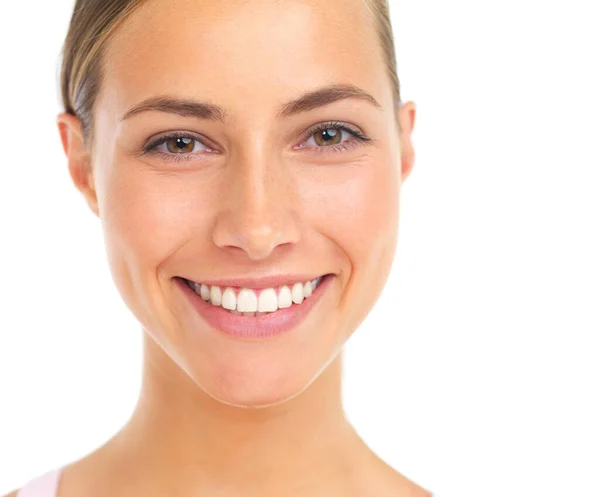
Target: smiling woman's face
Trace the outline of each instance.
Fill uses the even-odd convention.
[[[401,171],[401,148],[411,144],[397,130],[392,89],[376,30],[363,0],[313,1],[149,1],[145,2],[117,30],[107,46],[102,87],[96,103],[92,193],[87,193],[89,203],[102,221],[111,271],[122,297],[148,333],[207,394],[229,404],[258,406],[280,402],[301,393],[330,363],[373,306],[387,279],[396,248]],[[279,294],[281,288],[330,274],[300,305]],[[273,299],[283,308],[257,317],[231,314],[223,305],[272,305]],[[230,285],[234,291],[218,300],[218,289],[203,298],[193,293],[185,281],[218,285],[222,293]],[[338,89],[301,97],[336,84]]]

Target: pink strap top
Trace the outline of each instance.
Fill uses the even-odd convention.
[[[59,467],[47,472],[27,482],[17,493],[17,497],[56,497],[62,469],[62,467]]]
[[[17,493],[17,497],[56,497],[62,469],[62,467],[54,469],[31,480],[22,487]],[[430,497],[435,497],[433,493]]]

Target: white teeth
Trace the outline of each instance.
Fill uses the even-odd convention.
[[[211,296],[210,290],[208,286],[204,284],[201,284],[200,293],[201,298],[208,301],[210,298],[210,294]]]
[[[306,282],[303,287],[303,292],[304,298],[307,298],[311,296],[313,290],[312,283],[310,282]]]
[[[276,291],[272,288],[271,288],[261,290],[258,302],[258,311],[265,312],[273,312],[278,310],[278,299]]]
[[[292,294],[288,286],[282,286],[279,293],[278,300],[278,308],[289,308],[292,304]]]
[[[292,294],[292,298],[293,302],[297,304],[301,304],[302,303],[304,299],[304,295],[303,284],[299,282],[294,284],[291,292]]]
[[[219,306],[221,305],[221,291],[220,287],[216,286],[212,286],[210,290],[210,300],[212,305]]]
[[[233,289],[228,287],[225,290],[222,296],[222,302],[221,304],[223,308],[230,310],[236,310],[236,297],[235,293]]]
[[[238,295],[237,306],[237,310],[241,312],[256,312],[258,304],[256,295],[254,291],[247,289],[242,289]]]
[[[274,288],[268,288],[257,291],[245,288],[241,289],[237,297],[233,288],[228,287],[223,290],[218,286],[209,286],[205,284],[196,283],[189,281],[185,282],[204,300],[216,306],[220,306],[236,315],[251,316],[259,316],[292,306],[292,303],[301,304],[305,298],[309,298],[324,278],[321,276],[310,281],[296,283],[292,286],[285,285],[281,286],[278,293]]]

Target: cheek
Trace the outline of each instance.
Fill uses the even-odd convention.
[[[314,213],[323,233],[334,241],[345,253],[353,265],[359,267],[372,265],[372,259],[376,261],[386,252],[394,252],[398,218],[399,192],[399,181],[392,162],[381,160],[354,166],[347,166],[344,180],[325,182],[319,200],[313,203],[316,207]]]
[[[174,199],[164,188],[154,188],[151,179],[144,175],[131,176],[123,175],[119,177],[115,177],[108,185],[102,217],[105,225],[105,235],[109,244],[119,249],[126,258],[132,261],[136,260],[138,264],[143,265],[156,260],[164,254],[165,247],[172,241],[173,220],[177,218],[177,214]]]
[[[322,195],[322,206],[319,210],[320,230],[343,252],[343,256],[348,262],[342,280],[344,290],[338,304],[341,320],[339,324],[347,336],[351,335],[372,308],[382,291],[389,274],[396,250],[398,227],[400,186],[393,160],[386,160],[362,165],[353,171],[348,170],[348,179],[335,185],[330,184],[327,192]]]
[[[133,261],[153,271],[157,265],[172,254],[196,232],[204,216],[208,214],[208,208],[210,201],[202,191],[198,191],[198,183],[173,174],[150,170],[145,166],[131,162],[112,167],[114,172],[107,177],[101,210],[107,239]],[[191,191],[191,185],[195,185],[196,191]]]
[[[150,316],[159,308],[164,312],[164,291],[159,280],[161,264],[181,247],[191,236],[196,218],[193,213],[195,207],[191,205],[189,192],[184,191],[185,183],[177,176],[148,170],[142,170],[140,165],[130,161],[124,161],[119,163],[113,162],[99,181],[99,203],[108,261],[113,278],[124,300],[144,324],[149,325]]]

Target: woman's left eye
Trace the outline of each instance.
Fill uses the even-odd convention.
[[[347,126],[340,123],[325,123],[314,128],[309,132],[308,141],[313,141],[317,146],[308,148],[316,148],[318,153],[337,152],[351,149],[363,142],[373,141],[358,130],[354,130]],[[349,135],[350,140],[343,140],[344,135]],[[305,145],[299,148],[307,148]]]

